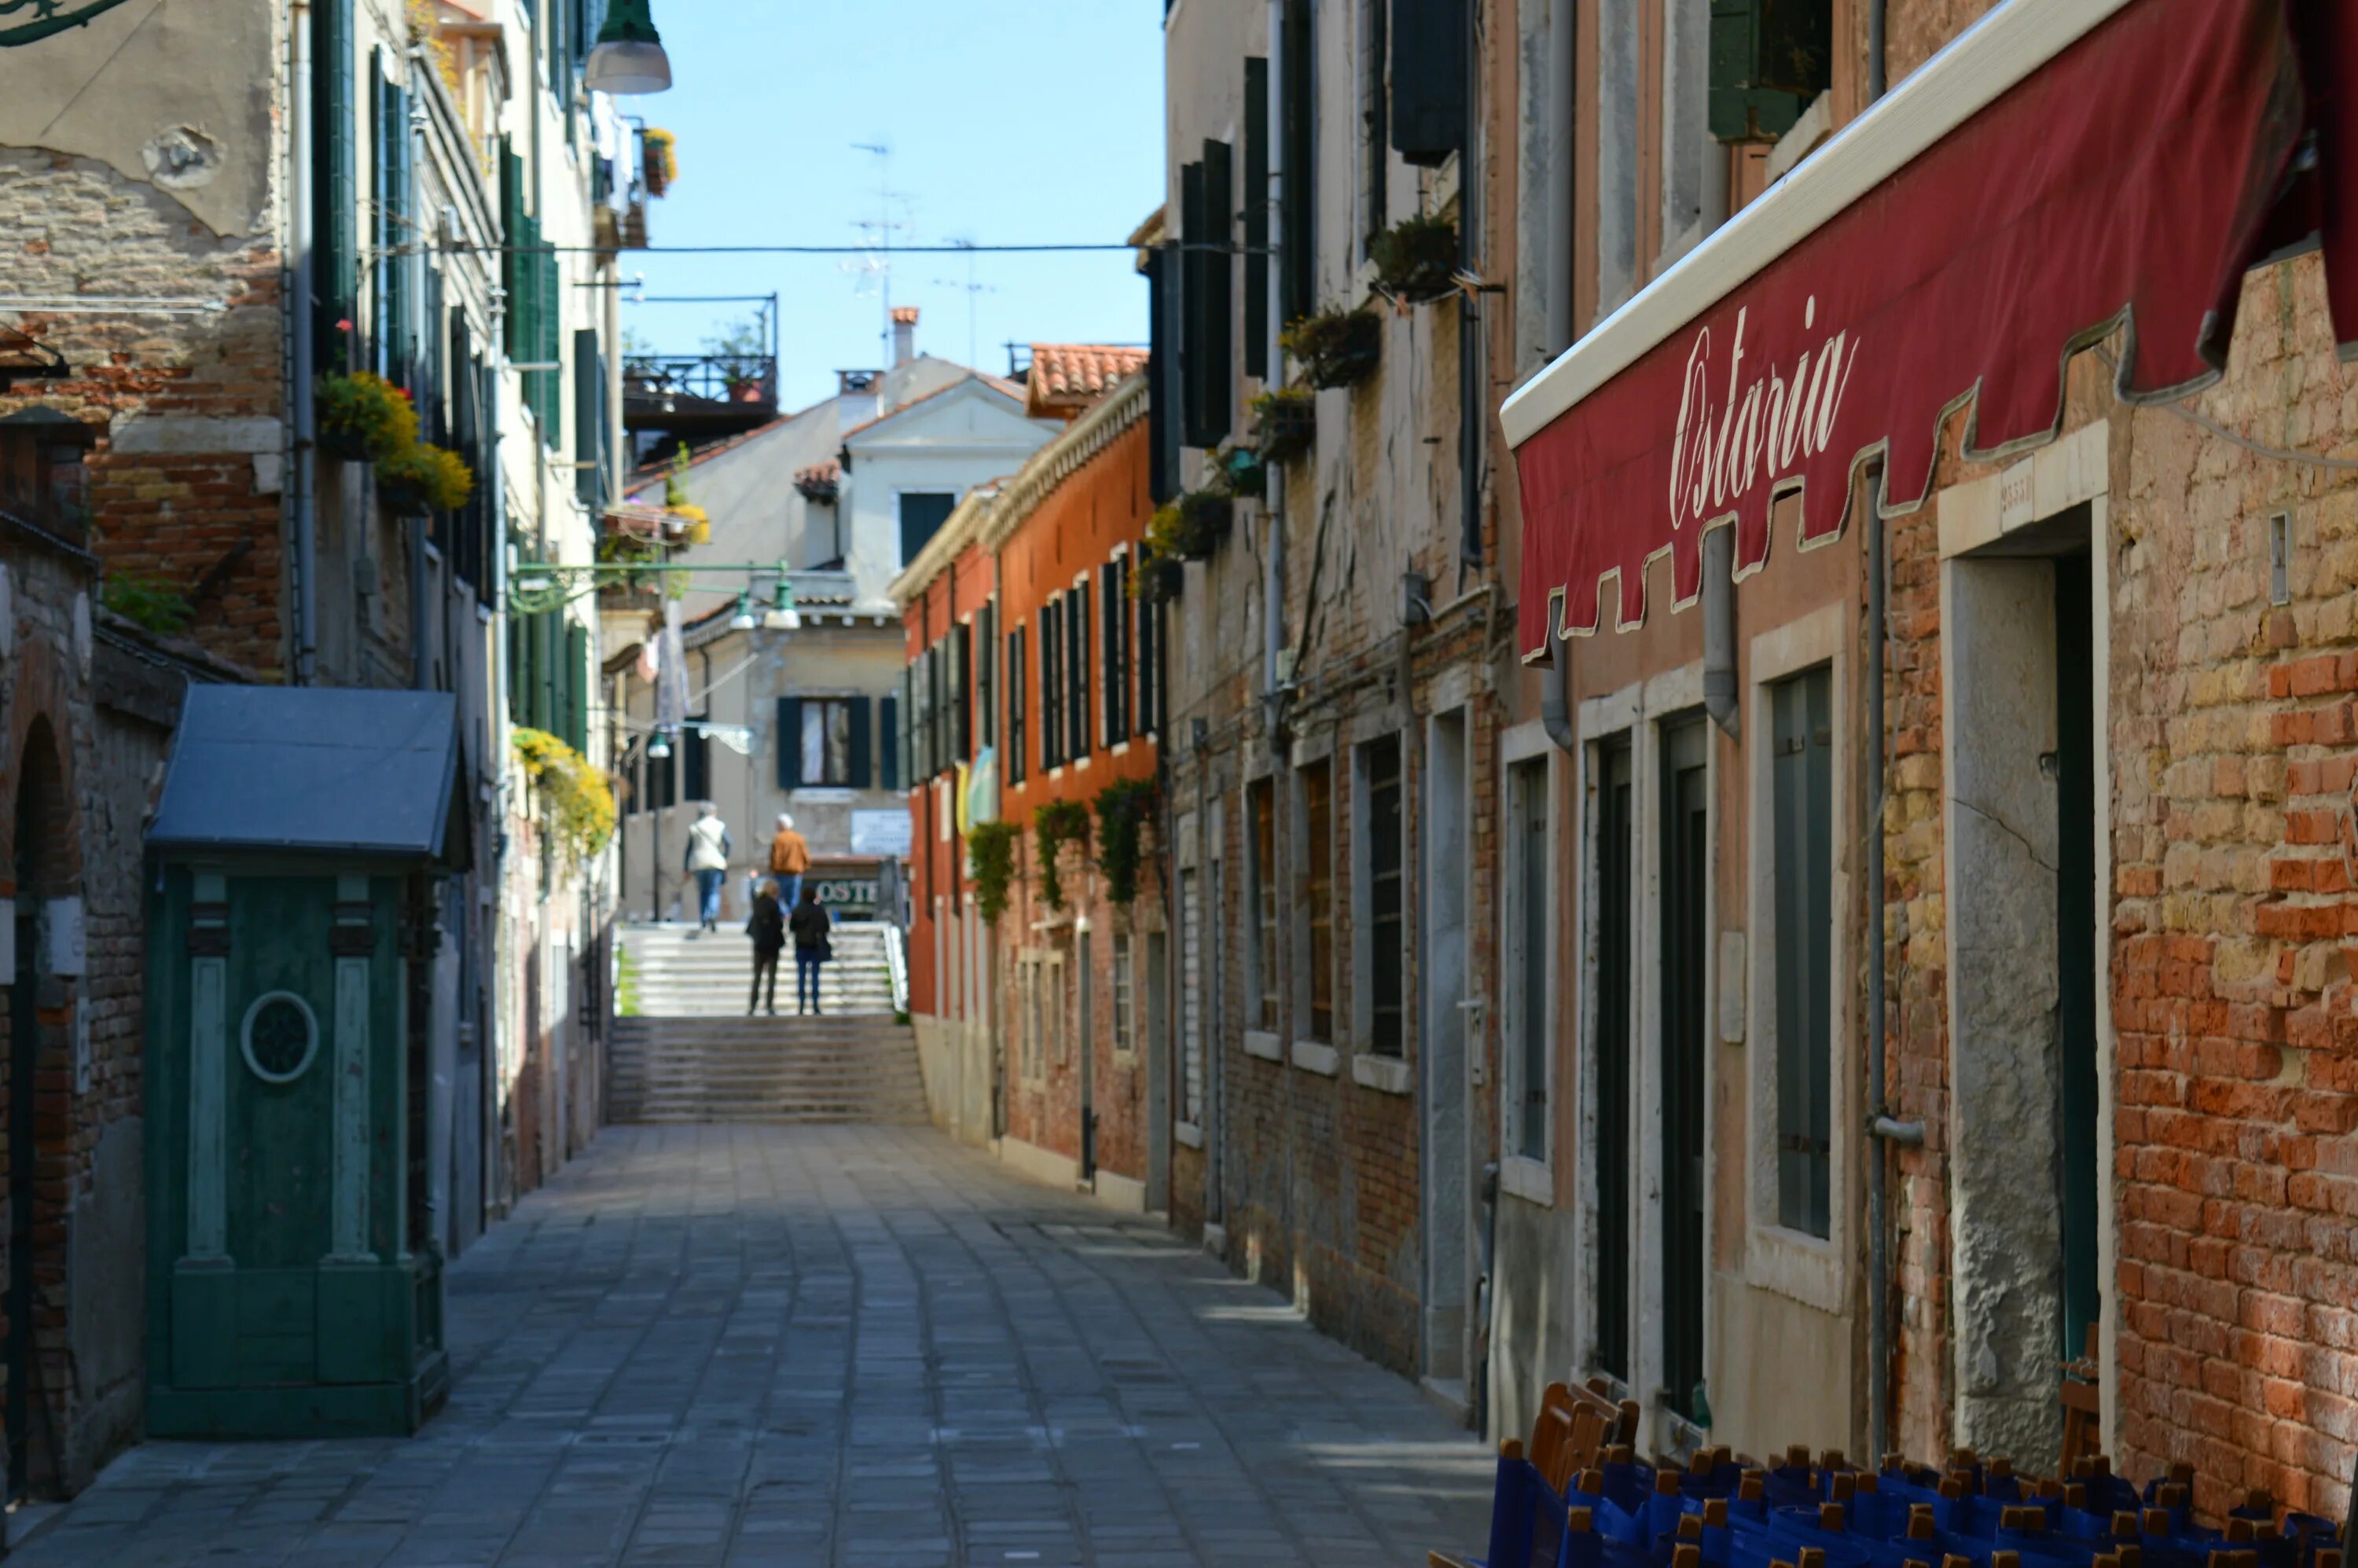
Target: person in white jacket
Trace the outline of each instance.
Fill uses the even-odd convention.
[[[699,887],[700,930],[716,931],[731,847],[730,838],[715,805],[708,801],[700,805],[698,819],[689,827],[685,861],[687,871],[694,876]]]

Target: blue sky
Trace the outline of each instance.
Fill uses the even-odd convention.
[[[890,215],[895,243],[1120,242],[1160,202],[1163,126],[1161,4],[1146,0],[655,0],[654,13],[673,66],[674,89],[619,103],[677,136],[678,182],[649,210],[651,243],[860,243],[860,221]],[[1006,372],[1005,341],[1143,341],[1147,329],[1146,287],[1127,253],[1065,255],[905,255],[891,263],[891,302],[920,306],[919,348],[967,363],[970,341],[981,369]],[[626,252],[622,275],[644,274],[646,296],[782,293],[783,401],[796,408],[832,393],[835,370],[884,363],[882,297],[854,257],[667,256]],[[748,306],[624,304],[623,325],[661,352],[695,351],[715,328]],[[856,146],[889,145],[889,163]]]

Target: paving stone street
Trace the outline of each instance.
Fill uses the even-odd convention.
[[[27,1568],[72,1564],[836,1564],[849,1568],[959,1564],[1413,1563],[1433,1545],[1478,1549],[1487,1519],[1488,1463],[1412,1386],[1322,1337],[1268,1290],[1238,1281],[1154,1224],[1032,1184],[923,1127],[617,1127],[454,1265],[449,1285],[454,1387],[448,1408],[413,1439],[233,1444],[148,1444],[127,1454],[13,1558]]]

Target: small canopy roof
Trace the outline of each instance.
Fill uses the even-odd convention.
[[[438,861],[448,848],[457,760],[456,701],[453,694],[401,690],[193,686],[188,691],[158,811],[148,835],[149,846],[163,849],[312,852]]]

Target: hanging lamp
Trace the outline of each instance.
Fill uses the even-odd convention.
[[[586,65],[585,81],[588,88],[617,95],[638,95],[664,92],[672,86],[671,66],[651,16],[651,0],[613,0]]]

